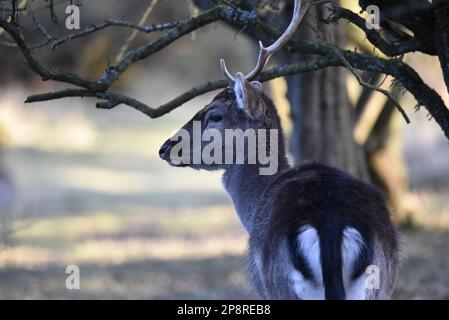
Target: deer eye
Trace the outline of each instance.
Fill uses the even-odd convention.
[[[213,122],[220,122],[223,118],[222,116],[217,114],[218,115],[213,115],[209,116],[208,121]]]

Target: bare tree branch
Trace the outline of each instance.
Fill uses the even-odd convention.
[[[308,43],[307,50],[314,46],[318,46],[322,48],[323,52],[327,50],[340,50],[338,55],[334,54],[311,60],[298,64],[286,65],[273,68],[260,74],[258,80],[262,82],[268,81],[279,77],[314,71],[328,67],[348,67],[346,62],[356,69],[382,73],[390,75],[399,80],[415,97],[418,103],[426,107],[429,112],[439,124],[446,136],[449,138],[449,111],[446,107],[441,97],[432,89],[428,87],[414,70],[403,62],[383,59],[338,49],[330,44],[325,45],[321,43]],[[29,97],[26,102],[35,102],[77,96],[87,96],[96,97],[105,100],[96,105],[100,108],[110,109],[120,104],[126,104],[136,109],[153,118],[159,117],[175,109],[188,101],[202,94],[222,88],[228,85],[228,82],[224,80],[218,80],[200,85],[191,89],[165,104],[156,108],[152,108],[138,101],[122,95],[103,93],[95,94],[84,91],[77,92],[71,91],[44,94]],[[399,106],[400,109],[404,115],[405,111]],[[344,56],[344,60],[340,58]]]
[[[382,51],[385,55],[393,57],[416,51],[421,51],[426,53],[427,48],[422,46],[423,45],[412,36],[403,33],[404,40],[403,38],[401,42],[389,43],[384,39],[380,31],[373,28],[367,28],[367,22],[366,20],[350,10],[340,7],[336,7],[330,16],[323,21],[326,23],[335,23],[342,19],[347,20],[364,32],[368,39],[374,46]]]
[[[81,37],[113,25],[133,28],[140,31],[149,32],[169,29],[161,36],[153,41],[127,53],[116,65],[108,68],[98,81],[92,80],[76,74],[65,71],[52,69],[41,64],[35,59],[30,48],[18,28],[6,20],[0,18],[0,25],[13,39],[17,44],[30,68],[44,80],[51,80],[68,83],[77,86],[77,88],[31,96],[27,99],[26,103],[59,99],[67,97],[92,97],[100,100],[97,104],[98,108],[111,109],[121,104],[127,105],[153,118],[159,117],[175,109],[184,103],[200,95],[226,86],[227,82],[223,80],[209,82],[195,87],[172,100],[156,108],[151,107],[133,98],[121,94],[108,92],[112,84],[135,62],[145,59],[169,45],[176,40],[206,25],[219,20],[250,26],[260,31],[268,40],[279,36],[280,32],[262,22],[254,11],[247,11],[230,6],[220,4],[194,17],[183,21],[159,25],[152,25],[144,27],[127,22],[110,20],[96,26],[92,26],[70,36],[58,40],[58,45],[70,40]],[[449,139],[449,112],[442,99],[434,90],[429,87],[411,67],[397,59],[384,59],[364,54],[338,49],[333,44],[320,41],[297,41],[291,40],[285,48],[291,54],[297,53],[311,55],[313,59],[298,64],[279,66],[260,74],[259,81],[267,81],[278,77],[313,71],[329,67],[345,67],[355,74],[362,85],[389,95],[380,89],[366,83],[358,76],[355,70],[360,70],[389,75],[393,77],[412,93],[419,105],[424,106],[441,127],[445,134]],[[384,40],[377,34],[370,35],[372,41],[381,43],[385,50],[393,55],[417,48],[411,42],[400,49],[392,49],[393,44],[380,42]],[[363,21],[358,19],[346,12],[344,13],[359,24]],[[408,120],[404,110],[396,102],[398,109],[404,116]]]
[[[94,91],[101,90],[103,86],[89,79],[74,73],[55,69],[51,69],[43,65],[35,59],[30,48],[19,30],[16,26],[3,19],[0,19],[0,27],[4,29],[13,39],[17,44],[23,55],[30,69],[40,76],[43,81],[52,80],[71,84],[87,88]]]
[[[53,51],[54,50],[61,45],[69,41],[77,39],[107,28],[110,27],[125,27],[133,29],[145,33],[149,33],[171,29],[179,25],[180,23],[187,22],[187,20],[183,21],[177,21],[158,24],[150,24],[144,26],[126,21],[118,20],[107,20],[97,25],[92,25],[88,26],[82,30],[75,32],[63,37],[56,39],[51,39],[35,46],[31,47],[32,49],[36,49],[44,47],[50,44]]]
[[[33,57],[32,50],[26,42],[18,27],[10,23],[6,20],[0,18],[0,27],[4,29],[14,40],[17,44],[30,68],[41,77],[43,81],[51,80],[68,83],[96,92],[106,91],[132,63],[142,60],[166,47],[179,38],[195,30],[220,19],[226,8],[223,6],[217,6],[197,16],[180,23],[158,39],[153,42],[142,46],[130,52],[123,57],[117,65],[106,70],[99,80],[95,81],[74,73],[55,69],[51,69],[43,65]]]
[[[392,96],[388,91],[376,86],[370,84],[363,80],[357,72],[345,58],[341,52],[339,51],[341,50],[336,49],[335,51],[336,55],[340,58],[344,65],[355,77],[358,81],[361,86],[365,87],[383,94],[384,95],[393,102],[396,107],[398,110],[402,115],[407,123],[410,123],[410,120],[406,113],[395,97]]]
[[[125,53],[128,49],[130,45],[134,40],[138,34],[140,30],[134,29],[131,34],[126,40],[122,47],[121,48],[115,60],[118,63],[122,58]],[[148,18],[156,5],[158,1],[159,0],[152,0],[142,16],[139,22],[139,26],[145,24]]]

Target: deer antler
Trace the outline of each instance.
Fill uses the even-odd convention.
[[[257,77],[257,76],[264,68],[268,62],[271,56],[283,47],[291,38],[297,30],[301,21],[304,17],[310,5],[313,0],[295,0],[294,5],[293,16],[289,26],[279,39],[270,46],[265,48],[260,40],[259,42],[260,50],[257,64],[255,68],[245,76],[246,80],[250,81]],[[233,82],[235,79],[228,70],[225,63],[224,59],[220,59],[220,65],[223,73],[227,79]]]

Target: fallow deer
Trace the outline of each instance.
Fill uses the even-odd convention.
[[[252,282],[263,299],[388,299],[392,294],[398,269],[399,257],[397,234],[390,220],[388,208],[383,196],[374,186],[360,181],[344,172],[331,167],[313,162],[307,163],[292,169],[287,162],[280,120],[274,104],[263,91],[260,82],[253,81],[265,66],[270,56],[286,44],[296,31],[312,0],[295,0],[293,19],[286,31],[272,46],[265,48],[262,44],[257,65],[254,70],[246,75],[238,72],[233,78],[222,58],[221,63],[222,71],[229,81],[230,86],[216,96],[211,103],[198,112],[182,129],[188,133],[193,134],[194,123],[200,124],[201,134],[211,129],[224,135],[227,129],[277,130],[280,134],[273,138],[278,147],[276,155],[277,171],[272,175],[261,175],[259,169],[263,166],[258,160],[254,163],[204,162],[195,163],[192,159],[195,146],[191,146],[183,161],[174,161],[172,152],[180,136],[167,140],[159,151],[161,158],[174,166],[189,166],[196,169],[215,170],[224,169],[223,183],[233,202],[238,215],[249,236],[249,268]],[[222,141],[220,153],[222,157],[228,145]],[[373,276],[379,278],[370,285],[368,280]],[[197,148],[201,150],[206,147],[203,141]]]

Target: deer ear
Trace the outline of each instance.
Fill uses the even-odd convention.
[[[243,74],[241,73],[237,73],[235,77],[234,88],[234,92],[236,97],[237,105],[240,109],[245,109],[248,104],[248,93],[247,82],[244,78]]]
[[[258,90],[261,91],[263,90],[263,86],[261,82],[257,81],[252,81],[251,83],[252,87],[253,87]]]
[[[238,108],[239,108],[246,112],[248,116],[254,119],[258,119],[264,113],[264,109],[262,105],[259,100],[259,94],[262,90],[262,86],[259,82],[255,81],[251,82],[247,81],[242,73],[237,73],[235,77],[234,84],[234,91],[236,98]]]

